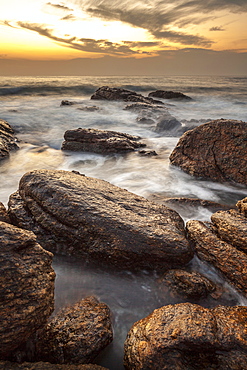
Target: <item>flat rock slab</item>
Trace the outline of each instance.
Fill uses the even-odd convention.
[[[118,132],[95,129],[87,129],[79,128],[72,130],[67,130],[64,135],[65,140],[62,145],[62,150],[81,151],[88,152],[92,152],[100,154],[105,154],[124,153],[134,151],[138,149],[146,146],[146,144],[140,142],[141,137]]]
[[[153,269],[160,268],[165,269],[182,266],[188,263],[194,255],[185,235],[183,220],[176,212],[165,207],[148,201],[143,198],[111,184],[105,181],[66,171],[36,170],[23,175],[19,185],[19,199],[15,193],[9,204],[9,214],[13,222],[25,228],[33,227],[40,228],[40,236],[44,235],[42,245],[47,247],[46,233],[54,240],[53,251],[69,255],[76,255],[82,258],[97,261],[107,265],[113,265],[119,268],[149,268]]]
[[[104,367],[98,366],[99,365],[89,364],[85,365],[79,364],[75,365],[71,364],[53,364],[46,362],[35,362],[33,363],[29,362],[25,362],[20,364],[7,361],[0,361],[0,370],[108,370]]]
[[[189,238],[194,244],[196,253],[200,259],[207,261],[217,268],[225,277],[233,285],[244,294],[247,295],[247,255],[230,244],[224,241],[219,238],[211,224],[192,220],[186,223]]]
[[[54,284],[55,274],[51,266],[52,260],[52,254],[41,247],[36,241],[36,237],[31,231],[23,230],[4,222],[0,222],[0,268],[1,272],[0,279],[0,339],[1,343],[0,352],[0,359],[6,359],[19,346],[26,342],[29,337],[47,321],[54,308]]]
[[[228,181],[232,181],[247,185],[247,162],[246,158],[247,148],[247,123],[241,121],[220,119],[206,123],[185,133],[180,139],[177,145],[170,156],[171,164],[177,166],[190,175],[221,182]]]
[[[180,92],[169,91],[161,90],[157,90],[148,94],[149,97],[153,97],[167,99],[184,100],[192,100],[191,97],[188,96]]]
[[[218,369],[222,370],[229,369],[244,370],[247,365],[247,307],[236,307],[219,306],[213,309],[209,309],[190,303],[182,303],[174,305],[168,305],[155,310],[147,317],[137,322],[132,326],[125,342],[125,352],[124,363],[126,370],[161,370],[201,370]],[[235,362],[234,368],[227,365]]]

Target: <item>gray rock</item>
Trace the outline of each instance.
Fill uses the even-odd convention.
[[[168,91],[162,90],[159,90],[152,92],[147,96],[152,97],[167,99],[184,100],[192,100],[192,98],[180,92]]]
[[[5,121],[1,119],[0,120],[0,160],[4,159],[9,157],[9,151],[18,149],[18,146],[15,141],[14,131],[10,125]]]

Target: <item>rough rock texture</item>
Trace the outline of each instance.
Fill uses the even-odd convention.
[[[178,166],[183,170],[191,175],[222,182],[223,181],[232,181],[247,185],[247,163],[246,159],[247,147],[247,123],[241,121],[221,119],[209,122],[185,133],[180,139],[177,145],[170,156],[171,164]]]
[[[220,370],[231,369],[242,370],[247,368],[247,307],[233,307],[221,306],[211,309],[207,309],[197,305],[189,303],[182,303],[175,305],[168,305],[155,310],[147,317],[135,323],[128,334],[125,344],[125,355],[124,362],[126,370],[135,370],[139,369],[152,370],[209,370],[216,369]],[[234,363],[234,367],[225,366],[230,363]],[[238,354],[241,361],[235,362]]]
[[[55,274],[51,266],[52,260],[52,254],[44,250],[36,241],[36,237],[32,232],[20,229],[4,222],[0,222],[0,267],[1,271],[0,280],[0,337],[1,341],[0,354],[0,359],[6,359],[11,352],[20,345],[24,343],[37,329],[44,325],[52,312],[54,307],[54,284]]]
[[[216,228],[217,233],[220,237],[220,238],[236,247],[237,248],[247,253],[247,218],[242,215],[235,210],[230,210],[228,211],[221,211],[214,213],[211,217],[211,219]]]
[[[147,96],[152,97],[167,99],[185,100],[192,100],[191,97],[188,96],[180,92],[166,91],[162,90],[159,90],[152,92]]]
[[[188,236],[194,244],[196,253],[200,259],[205,260],[215,266],[225,277],[232,284],[239,290],[247,296],[247,258],[246,254],[238,250],[230,244],[220,239],[215,232],[214,228],[208,222],[208,224],[198,221],[191,221],[193,220],[187,222],[186,226],[188,232]]]
[[[121,100],[127,102],[140,102],[148,104],[150,103],[153,104],[164,104],[160,101],[158,101],[153,99],[149,97],[144,97],[144,96],[133,91],[119,88],[112,88],[107,86],[103,86],[96,90],[94,94],[91,97],[91,99],[98,100]]]
[[[81,151],[92,152],[102,154],[124,153],[136,150],[138,148],[145,147],[146,145],[138,140],[142,139],[137,136],[130,135],[113,131],[108,131],[96,129],[87,129],[80,128],[73,130],[67,130],[64,135],[65,140],[62,145],[62,150]]]
[[[73,254],[83,258],[87,257],[100,263],[114,265],[119,268],[174,268],[183,266],[192,258],[193,252],[185,236],[183,220],[177,213],[161,205],[156,204],[107,182],[66,171],[37,170],[25,174],[20,181],[19,190],[19,195],[15,194],[9,203],[9,214],[12,221],[24,228],[35,227],[35,231],[39,236],[43,246],[67,255]],[[49,237],[53,238],[54,244],[50,243]],[[36,232],[40,228],[40,233]]]
[[[7,211],[4,205],[0,202],[0,221],[1,221],[5,222],[10,223],[9,217],[8,216]]]
[[[65,364],[61,365],[62,364],[53,364],[46,362],[41,362],[33,363],[25,362],[21,364],[7,361],[0,361],[0,370],[108,370],[104,367],[92,364],[82,365],[83,364],[73,365],[69,364],[69,365]]]
[[[247,216],[247,197],[237,202],[237,207],[240,213],[244,215],[246,218]]]
[[[5,121],[1,119],[0,120],[0,160],[8,157],[11,150],[18,149],[18,145],[16,144],[14,135],[14,131],[10,125]]]
[[[164,285],[168,286],[170,295],[182,297],[188,299],[197,299],[204,298],[208,295],[216,290],[216,285],[211,281],[207,278],[198,272],[192,271],[194,272],[190,272],[183,270],[176,269],[178,270],[170,270],[161,278],[159,280],[160,285]]]
[[[45,328],[37,332],[35,343],[34,359],[40,361],[46,361],[52,363],[63,363],[86,364],[92,362],[99,353],[112,341],[113,337],[110,315],[110,311],[107,305],[99,302],[95,297],[88,297],[73,305],[62,310],[54,317],[50,321]]]

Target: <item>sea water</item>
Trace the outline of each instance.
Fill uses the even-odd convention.
[[[169,156],[179,138],[155,133],[151,127],[137,122],[137,114],[123,109],[128,103],[90,100],[91,96],[98,87],[105,86],[118,87],[132,90],[147,96],[149,92],[160,89],[165,90],[179,91],[191,97],[192,101],[166,101],[169,112],[183,124],[199,125],[205,121],[222,118],[247,121],[247,78],[243,77],[174,76],[142,77],[82,77],[0,77],[0,118],[6,120],[14,129],[19,140],[20,150],[12,152],[9,159],[1,162],[0,169],[0,201],[7,205],[9,195],[18,189],[19,180],[25,172],[35,169],[51,169],[76,170],[86,175],[102,179],[149,199],[173,197],[184,197],[210,200],[233,206],[238,200],[247,196],[247,187],[230,183],[218,183],[194,178],[169,164]],[[182,302],[164,294],[157,283],[156,273],[144,271],[137,274],[127,271],[112,271],[86,266],[75,260],[56,256],[53,265],[56,272],[55,307],[56,312],[62,307],[75,302],[90,295],[94,295],[102,301],[107,303],[111,309],[114,328],[114,341],[98,359],[98,363],[115,370],[122,370],[123,344],[127,333],[133,323],[165,304]],[[112,130],[141,136],[150,150],[155,150],[158,155],[153,157],[141,156],[131,152],[128,156],[65,152],[60,150],[63,139],[64,131],[79,127]],[[225,291],[221,301],[208,300],[198,303],[208,306],[220,304],[246,304],[246,300],[231,287],[226,284],[213,268],[194,259],[193,267],[221,284]],[[211,215],[209,210],[198,207],[183,214],[184,220],[193,219],[208,221]],[[79,108],[96,105],[99,109],[91,112]],[[70,106],[61,106],[61,100],[68,100],[77,103]]]

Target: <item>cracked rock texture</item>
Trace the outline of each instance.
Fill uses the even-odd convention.
[[[219,306],[209,309],[190,303],[183,303],[174,305],[167,305],[153,311],[150,315],[134,324],[128,334],[125,344],[125,353],[124,362],[126,370],[200,370],[242,370],[247,368],[247,308],[242,306],[229,307],[225,306]]]
[[[18,149],[18,145],[16,144],[14,135],[14,131],[7,121],[0,119],[0,160],[8,157],[11,150]]]
[[[26,342],[29,337],[47,321],[54,308],[54,284],[55,274],[51,266],[52,260],[52,254],[46,251],[37,243],[35,235],[29,231],[23,230],[4,222],[0,222],[0,267],[1,271],[0,282],[0,337],[1,341],[0,354],[0,359],[7,359],[10,354],[19,346]]]
[[[160,268],[164,269],[180,267],[188,263],[193,256],[193,251],[185,237],[184,223],[179,214],[162,205],[155,204],[143,198],[111,184],[105,181],[66,171],[36,170],[25,174],[20,181],[19,194],[14,194],[9,203],[9,216],[14,223],[24,228],[33,230],[37,234],[41,244],[55,252],[76,256],[107,265],[113,265],[119,268],[146,268],[153,269]]]
[[[241,121],[221,119],[206,123],[187,132],[181,137],[177,145],[170,156],[171,164],[178,166],[187,173],[191,175],[208,179],[219,182],[232,181],[247,185],[247,162],[246,158],[247,148],[247,123]]]

